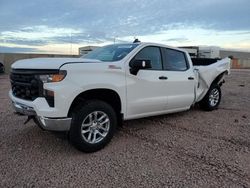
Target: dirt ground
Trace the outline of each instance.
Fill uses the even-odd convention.
[[[222,88],[223,96],[221,104],[218,110],[211,112],[205,112],[196,107],[186,112],[142,119],[125,122],[123,128],[117,132],[111,143],[101,151],[91,154],[81,153],[69,144],[66,134],[57,134],[40,130],[33,122],[23,125],[26,117],[14,115],[8,96],[9,80],[7,75],[0,75],[0,187],[130,187],[231,187],[250,187],[250,70],[234,70],[231,75],[226,78],[226,82]]]

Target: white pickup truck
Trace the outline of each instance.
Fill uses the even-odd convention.
[[[219,60],[198,59],[194,60],[197,66],[194,66],[188,53],[183,50],[159,44],[151,43],[139,43],[117,44],[110,45],[99,48],[80,58],[41,58],[21,60],[15,62],[12,66],[10,77],[12,88],[9,93],[11,99],[15,110],[18,114],[27,115],[30,119],[34,119],[37,124],[42,128],[46,130],[57,131],[68,131],[70,141],[77,148],[85,152],[94,152],[104,147],[112,138],[117,125],[123,120],[127,120],[177,112],[188,110],[194,103],[199,103],[202,108],[206,110],[213,110],[217,108],[221,99],[221,91],[220,87],[224,81],[223,76],[230,73],[230,58]]]

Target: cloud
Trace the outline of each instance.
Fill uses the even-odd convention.
[[[52,0],[28,0],[24,2],[19,0],[1,0],[0,5],[0,43],[4,42],[22,45],[38,46],[49,44],[58,44],[67,43],[84,44],[95,43],[99,44],[113,41],[115,39],[123,41],[127,36],[131,42],[134,36],[151,36],[170,31],[171,36],[164,38],[160,41],[171,42],[178,42],[178,38],[192,41],[190,36],[185,33],[181,36],[171,32],[174,30],[184,30],[192,28],[195,30],[202,29],[212,32],[215,31],[219,32],[238,31],[245,33],[250,32],[250,23],[249,14],[250,0],[208,0],[177,0],[118,0],[111,0],[107,1],[101,0],[90,1],[84,0]],[[197,33],[197,38],[201,35]],[[233,37],[238,37],[234,33]]]
[[[83,33],[83,31],[78,29],[77,30],[75,29],[59,27],[49,27],[45,25],[37,25],[33,26],[25,27],[22,28],[10,31],[5,31],[1,32],[2,38],[3,39],[14,38],[14,37],[18,38],[29,39],[38,39],[38,38],[42,39],[46,39],[56,37],[69,37],[69,36],[81,33]]]
[[[180,37],[178,38],[172,38],[164,40],[162,41],[173,42],[185,42],[189,41],[189,39],[185,37]]]
[[[0,39],[0,43],[6,44],[4,43],[11,44],[21,45],[36,46],[41,46],[45,45],[49,43],[49,41],[42,40],[38,39],[31,40],[23,38],[9,37],[8,38],[2,39]]]
[[[41,26],[33,26],[20,28],[19,30],[7,31],[0,32],[1,36],[2,36],[0,39],[0,43],[8,43],[24,45],[39,46],[47,44],[54,42],[56,43],[71,42],[72,37],[77,36],[75,35],[83,34],[84,31],[77,29],[79,30],[68,28],[54,28],[43,25],[39,25]]]
[[[211,27],[215,27],[219,29],[228,28],[234,29],[237,25],[237,29],[249,29],[250,25],[249,14],[250,1],[246,0],[220,0],[222,1],[209,0],[211,1],[203,0],[198,1],[194,0],[178,0],[180,1],[168,0],[164,1],[160,0],[111,0],[107,1],[101,0],[92,1],[80,0],[76,0],[73,2],[69,0],[38,0],[34,1],[28,0],[24,2],[17,0],[1,0],[0,13],[0,22],[7,27],[17,28],[34,25],[47,25],[53,27],[87,28],[92,31],[97,29],[110,33],[117,32],[117,29],[124,29],[118,31],[126,33],[130,31],[130,27],[134,28],[132,32],[138,32],[140,31],[147,32],[148,28],[150,33],[153,25],[156,31],[163,25],[172,25],[175,23],[181,23],[185,25],[193,24]]]

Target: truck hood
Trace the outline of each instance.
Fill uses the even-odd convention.
[[[98,60],[79,58],[35,58],[31,59],[25,59],[16,61],[11,67],[13,69],[58,69],[63,65],[67,63],[98,63],[102,62]]]

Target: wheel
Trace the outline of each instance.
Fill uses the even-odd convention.
[[[109,143],[113,136],[116,129],[117,123],[117,118],[116,114],[114,110],[110,105],[105,102],[97,100],[90,100],[92,101],[87,101],[83,104],[76,107],[72,114],[72,120],[71,127],[69,133],[69,138],[71,143],[78,149],[84,152],[93,152],[97,151],[101,149]]]
[[[221,99],[221,90],[219,85],[215,84],[212,84],[210,88],[205,96],[200,103],[201,108],[207,111],[211,111],[217,109],[220,103]]]

